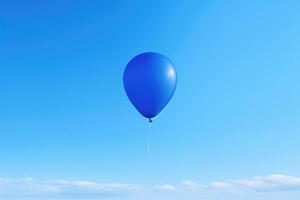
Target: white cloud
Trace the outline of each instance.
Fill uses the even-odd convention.
[[[278,175],[274,174],[276,175],[260,176],[249,179],[234,180],[226,181],[214,181],[209,184],[200,184],[200,183],[188,180],[182,181],[181,183],[186,189],[190,189],[196,191],[200,191],[200,192],[205,190],[206,192],[210,190],[231,191],[252,190],[258,192],[269,192],[292,191],[296,191],[294,190],[300,191],[300,177],[295,177],[284,175]]]
[[[210,184],[213,189],[215,189],[231,191],[236,190],[234,191],[243,190],[251,190],[259,192],[277,192],[291,190],[299,190],[300,192],[300,177],[295,177],[283,175],[270,175],[266,176],[262,176],[256,177],[249,179],[236,180],[228,181],[217,181],[213,182]]]
[[[216,182],[213,182],[212,181],[211,186],[216,189],[227,190],[232,190],[234,189],[234,185],[231,183],[224,182],[218,181],[214,181]]]
[[[46,181],[30,178],[11,179],[13,178],[0,178],[0,199],[7,199],[11,198],[16,199],[98,199],[140,199],[142,200],[151,198],[154,199],[181,199],[184,197],[189,197],[190,199],[194,199],[208,197],[207,199],[220,199],[215,197],[217,195],[222,195],[229,196],[228,199],[238,198],[246,195],[258,195],[258,199],[263,197],[260,195],[289,194],[293,197],[300,194],[300,177],[296,177],[284,175],[269,175],[267,176],[262,176],[246,179],[223,181],[216,181],[206,184],[201,184],[197,182],[189,180],[185,180],[178,184],[163,184],[156,187],[131,184],[109,183],[102,183],[94,181],[78,180],[67,180],[63,179]],[[268,199],[275,199],[272,197],[268,196]],[[294,193],[291,191],[298,191]],[[165,195],[163,197],[159,195]]]
[[[240,187],[245,188],[252,189],[258,191],[265,192],[274,191],[295,190],[300,190],[300,179],[299,177],[295,177],[283,175],[268,175],[270,176],[266,176],[254,177],[253,179],[245,180],[241,180],[235,181],[235,184]]]
[[[194,182],[189,180],[185,180],[181,182],[183,186],[184,186],[189,189],[196,190],[201,190],[205,187],[204,186],[196,182]]]
[[[88,198],[119,196],[125,196],[130,194],[136,191],[140,188],[136,185],[130,184],[106,183],[101,183],[90,181],[80,181],[61,180],[45,181],[40,181],[29,178],[16,179],[0,178],[0,198],[7,197],[21,197],[25,198],[38,197],[52,198],[50,197],[61,198],[72,198],[76,197],[81,198],[81,197]]]
[[[167,191],[174,191],[176,189],[175,186],[168,184],[164,184],[160,186],[159,189]]]

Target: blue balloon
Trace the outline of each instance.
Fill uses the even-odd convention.
[[[176,72],[174,67],[170,60],[166,57],[158,53],[150,52],[146,52],[148,53],[143,53],[136,56],[128,63],[124,72],[123,82],[126,93],[131,102],[140,113],[151,121],[151,117],[152,118],[159,114],[168,103],[172,97],[175,91],[177,82],[176,77]]]

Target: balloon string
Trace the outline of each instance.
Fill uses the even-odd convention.
[[[150,147],[150,143],[151,129],[151,122],[148,123],[148,127],[147,142],[147,154],[148,166],[148,170],[150,173],[151,166],[151,162]]]

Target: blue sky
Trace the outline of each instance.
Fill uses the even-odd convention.
[[[17,199],[12,193],[30,193],[35,197],[44,191],[35,191],[42,185],[50,185],[60,191],[65,199],[91,192],[90,197],[81,195],[77,198],[108,198],[135,199],[128,192],[140,195],[138,199],[199,199],[219,199],[214,182],[222,180],[229,191],[221,191],[221,198],[238,199],[296,199],[300,190],[300,147],[299,102],[300,46],[300,2],[295,0],[209,1],[95,1],[21,1],[0,1],[0,173],[2,188],[0,195]],[[151,170],[148,169],[146,148],[147,120],[141,117],[127,99],[122,83],[123,71],[128,61],[135,55],[147,51],[159,52],[169,57],[176,67],[178,78],[177,90],[171,102],[155,120],[151,129]],[[244,181],[260,185],[264,188],[249,187]],[[102,189],[107,190],[113,188],[111,195],[102,195]],[[39,199],[54,198],[58,196],[40,195]],[[61,189],[61,181],[72,191]],[[112,186],[108,183],[123,184]],[[87,180],[89,184],[80,183]]]

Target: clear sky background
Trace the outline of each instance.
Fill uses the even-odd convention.
[[[300,105],[300,44],[300,0],[258,0],[240,1],[236,0],[186,1],[95,1],[37,1],[1,1],[0,3],[0,178],[0,197],[16,199],[46,199],[51,198],[78,199],[203,199],[207,200],[224,199],[299,199],[300,193]],[[154,121],[151,131],[151,169],[147,166],[146,136],[148,128],[147,120],[140,116],[126,97],[122,82],[124,67],[133,56],[146,51],[161,52],[173,61],[178,75],[178,84],[174,97],[165,109]]]

